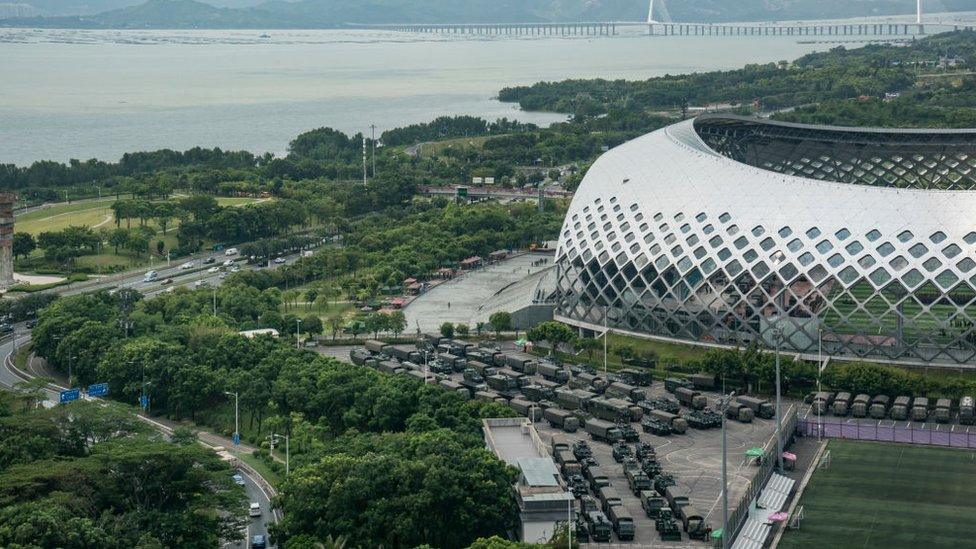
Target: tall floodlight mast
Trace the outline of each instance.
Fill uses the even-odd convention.
[[[655,22],[653,15],[654,15],[654,0],[649,0],[649,6],[647,18],[647,23],[650,24]]]
[[[917,24],[921,25],[922,23],[922,0],[917,0]]]

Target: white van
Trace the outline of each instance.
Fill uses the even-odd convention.
[[[146,272],[144,276],[144,282],[149,282],[154,281],[157,279],[158,275],[157,271],[153,270],[149,270],[151,271]]]
[[[238,249],[236,248],[229,248],[225,250],[225,256],[230,256],[238,254]]]
[[[256,502],[251,502],[249,509],[249,516],[254,517],[261,516],[262,512],[261,508],[260,503]]]

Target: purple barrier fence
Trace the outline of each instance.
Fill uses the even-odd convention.
[[[976,449],[976,434],[961,426],[918,424],[884,425],[880,422],[870,423],[852,422],[839,418],[826,417],[821,420],[822,424],[815,419],[802,419],[797,422],[797,429],[805,436],[816,436],[819,430],[824,438],[831,438],[941,446],[959,448]],[[949,430],[961,428],[967,430],[961,432]]]

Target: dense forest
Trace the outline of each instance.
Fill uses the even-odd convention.
[[[232,470],[211,451],[190,440],[175,438],[167,442],[123,406],[80,401],[52,409],[35,408],[37,390],[27,387],[15,393],[0,391],[0,546],[15,549],[56,547],[153,548],[172,547],[213,548],[225,540],[241,540],[244,511],[244,492],[231,481]]]

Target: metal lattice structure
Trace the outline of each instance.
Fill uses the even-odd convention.
[[[971,169],[976,150],[976,131],[869,130],[784,124],[733,116],[705,116],[657,131],[610,150],[590,168],[567,213],[557,252],[557,318],[582,328],[600,330],[604,324],[634,334],[725,346],[774,345],[773,329],[780,329],[784,349],[815,355],[821,335],[824,354],[918,364],[972,362],[976,356],[976,193]]]

